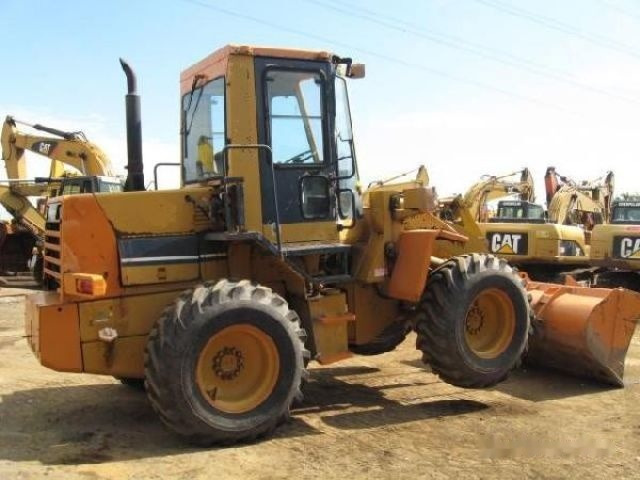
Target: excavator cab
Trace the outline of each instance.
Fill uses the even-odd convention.
[[[617,201],[612,204],[611,224],[628,225],[640,225],[640,201]]]
[[[57,190],[57,195],[68,195],[82,193],[110,193],[123,191],[123,184],[117,177],[95,176],[67,176],[62,178],[57,182],[59,186]],[[51,180],[55,184],[57,179]]]
[[[492,223],[546,223],[546,214],[542,206],[531,202],[523,201],[499,201],[497,209],[497,214],[488,220]]]

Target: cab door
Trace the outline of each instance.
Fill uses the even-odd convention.
[[[335,164],[331,132],[333,131],[333,86],[331,80],[331,65],[325,62],[256,58],[256,78],[259,103],[258,108],[259,142],[270,147],[271,151],[262,150],[260,154],[260,168],[262,199],[262,212],[265,234],[269,234],[279,222],[283,242],[293,242],[337,239],[335,195]]]

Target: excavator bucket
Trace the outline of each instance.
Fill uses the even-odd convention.
[[[620,288],[614,289],[590,288],[573,285],[565,285],[542,283],[527,281],[527,289],[531,296],[535,319],[532,323],[534,329],[526,359],[527,363],[557,369],[575,376],[591,378],[601,382],[618,386],[624,386],[623,380],[625,359],[637,322],[640,317],[640,294]]]

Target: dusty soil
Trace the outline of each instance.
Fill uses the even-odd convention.
[[[58,478],[62,479],[141,478],[290,478],[521,478],[525,476],[537,478],[640,478],[640,338],[635,338],[629,357],[628,386],[624,389],[609,389],[583,381],[543,371],[520,370],[497,388],[480,391],[464,390],[446,385],[422,367],[411,337],[396,352],[376,357],[357,357],[330,368],[314,368],[304,404],[294,412],[293,421],[279,429],[273,437],[255,444],[216,449],[196,449],[185,445],[162,427],[149,407],[144,394],[104,377],[56,373],[41,367],[33,357],[22,335],[22,297],[0,296],[0,479]]]

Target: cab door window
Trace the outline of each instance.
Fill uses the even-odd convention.
[[[303,166],[313,166],[324,162],[323,115],[322,100],[322,76],[317,72],[270,70],[266,76],[268,111],[268,117],[273,163],[280,165]]]

